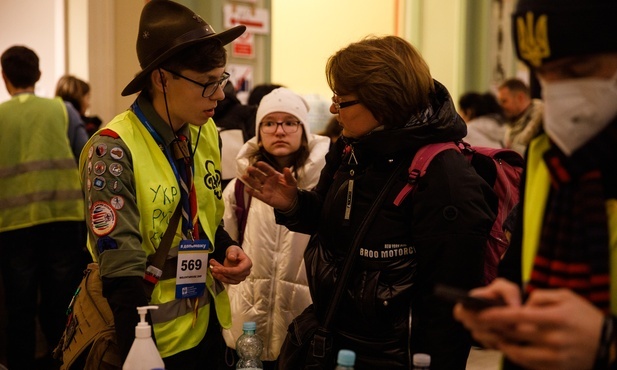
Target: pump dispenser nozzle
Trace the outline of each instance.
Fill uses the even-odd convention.
[[[146,315],[149,309],[155,310],[158,309],[158,306],[142,306],[137,308],[138,313],[140,316],[140,320],[138,324],[135,329],[135,334],[136,338],[142,338],[151,337],[151,327],[146,320]]]
[[[152,328],[146,320],[146,315],[149,309],[158,309],[158,306],[142,306],[137,308],[138,313],[140,316],[140,320],[136,326],[135,331],[135,339],[131,348],[123,365],[123,370],[148,370],[158,368],[164,368],[164,364],[156,347],[152,339]]]

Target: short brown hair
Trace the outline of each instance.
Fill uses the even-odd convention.
[[[378,121],[388,127],[394,127],[403,126],[413,116],[419,116],[430,104],[430,95],[434,90],[434,84],[428,66],[418,51],[408,41],[396,36],[389,36],[381,37],[369,36],[340,50],[329,58],[326,67],[326,79],[333,92],[338,95],[355,94],[362,104],[367,107]]]
[[[26,88],[33,87],[39,79],[41,75],[39,68],[39,59],[36,53],[32,50],[24,46],[14,46],[7,49],[0,58],[0,64],[5,75],[14,87],[19,88]]]
[[[512,92],[520,92],[524,93],[527,97],[530,97],[530,90],[528,86],[521,80],[516,78],[512,78],[503,82],[499,87],[499,89],[506,88]]]

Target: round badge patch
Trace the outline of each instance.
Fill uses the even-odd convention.
[[[111,180],[110,185],[110,189],[112,193],[118,194],[123,188],[122,182],[118,179],[114,179],[116,180]]]
[[[109,165],[109,170],[113,175],[117,177],[120,176],[123,170],[123,166],[119,163],[115,162]]]
[[[114,209],[119,210],[123,208],[125,201],[124,203],[124,198],[121,196],[115,196],[111,198],[110,202],[111,204]]]
[[[91,159],[94,151],[94,147],[92,146],[91,145],[88,151],[88,159]]]
[[[116,214],[114,209],[108,204],[104,202],[100,201],[93,204],[91,212],[91,226],[94,234],[98,236],[104,236],[108,234],[115,228],[117,220]]]
[[[102,190],[104,188],[106,184],[106,180],[102,177],[100,176],[96,176],[93,181],[93,185],[94,189],[98,190]]]
[[[124,152],[122,148],[120,147],[115,147],[110,150],[110,155],[113,159],[118,160],[122,159],[124,156]]]
[[[105,162],[101,161],[97,161],[94,165],[94,173],[99,176],[106,172],[106,166]]]
[[[96,146],[96,153],[98,157],[103,157],[107,152],[107,145],[103,143]]]

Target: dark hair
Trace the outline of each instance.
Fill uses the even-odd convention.
[[[263,97],[271,92],[275,89],[281,87],[285,87],[278,84],[261,84],[254,87],[251,91],[248,98],[248,105],[259,105]]]
[[[58,81],[56,87],[55,95],[62,98],[63,100],[71,103],[78,112],[83,115],[86,112],[82,112],[82,101],[85,95],[90,92],[90,87],[88,83],[74,76],[68,75],[63,75]]]
[[[503,114],[502,109],[494,95],[489,92],[482,94],[474,92],[469,92],[462,95],[459,100],[459,107],[464,111],[469,112],[468,114],[470,119],[486,115],[497,115],[501,117]]]
[[[2,55],[0,60],[3,72],[12,85],[17,88],[26,88],[34,86],[39,79],[41,74],[39,68],[39,59],[34,51],[24,46],[13,46],[6,50]]]
[[[355,94],[360,101],[373,115],[379,122],[387,127],[403,126],[413,116],[418,116],[429,107],[431,93],[435,90],[433,81],[428,66],[418,51],[408,41],[396,36],[379,37],[369,36],[361,41],[353,43],[337,52],[328,59],[326,67],[326,76],[329,87],[337,95]]]
[[[227,59],[226,50],[219,40],[209,40],[209,41],[196,44],[181,50],[162,63],[159,67],[168,69],[177,72],[185,70],[190,70],[198,72],[207,72],[216,68],[225,67]],[[151,99],[151,80],[148,78],[142,91],[146,91]],[[175,76],[172,78],[180,78]]]
[[[335,142],[340,136],[342,132],[342,126],[340,125],[336,116],[332,116],[328,122],[323,130],[318,134],[326,136],[330,138],[332,142]]]
[[[530,90],[528,86],[521,80],[516,78],[512,78],[503,82],[499,87],[499,89],[506,88],[512,92],[520,92],[524,93],[527,97],[530,97]]]
[[[297,151],[293,153],[293,157],[292,170],[297,179],[299,169],[303,167],[310,154],[306,132],[304,129],[304,125],[299,125],[302,129],[302,135],[301,144]],[[258,161],[264,161],[281,173],[283,169],[278,163],[272,155],[266,151],[261,143],[261,139],[259,139],[259,150],[249,159],[250,163],[254,163]]]

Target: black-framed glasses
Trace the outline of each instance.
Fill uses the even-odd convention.
[[[287,120],[282,122],[266,121],[261,121],[260,126],[261,131],[265,134],[274,134],[277,130],[280,125],[285,133],[289,134],[297,132],[301,123],[300,121]]]
[[[227,83],[230,77],[230,73],[224,72],[221,78],[217,81],[211,82],[204,84],[182,75],[182,74],[163,68],[162,69],[176,76],[191,82],[202,87],[203,86],[202,97],[207,98],[211,96],[216,92],[219,87],[223,89]]]
[[[360,100],[354,100],[343,102],[339,102],[335,100],[336,95],[332,97],[332,103],[337,111],[344,108],[355,105],[360,103]]]

